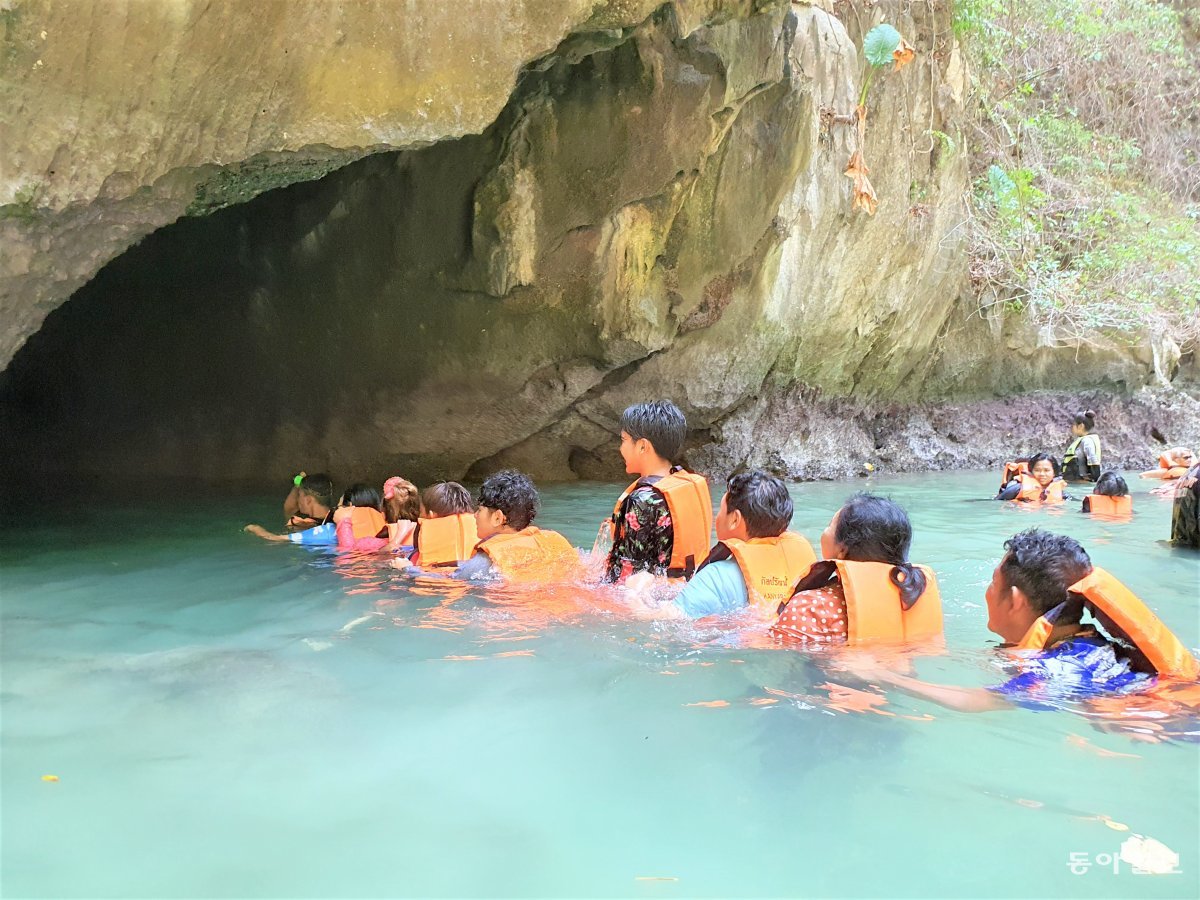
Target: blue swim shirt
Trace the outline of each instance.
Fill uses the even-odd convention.
[[[690,618],[695,619],[713,615],[724,615],[738,611],[748,605],[748,593],[746,583],[739,567],[733,559],[728,559],[706,564],[694,575],[674,601],[679,608]]]

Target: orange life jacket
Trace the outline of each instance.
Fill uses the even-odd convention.
[[[1194,680],[1200,679],[1200,663],[1150,609],[1124,585],[1103,569],[1095,568],[1090,574],[1070,587],[1070,592],[1084,597],[1085,606],[1110,635],[1134,646],[1160,676]],[[1068,604],[1064,603],[1037,619],[1014,649],[1043,651],[1053,631],[1055,615]]]
[[[672,553],[666,574],[670,577],[690,578],[708,555],[713,524],[713,506],[708,484],[703,476],[678,469],[650,486],[665,498],[672,521],[673,535]],[[643,483],[640,479],[629,486],[617,501],[612,518],[614,539],[628,496]]]
[[[752,538],[746,541],[731,539],[720,542],[719,546],[724,546],[737,564],[746,582],[750,606],[763,613],[776,616],[780,603],[790,597],[797,583],[817,559],[809,542],[801,535],[789,531],[775,537],[765,538]]]
[[[553,531],[544,531],[531,525],[519,532],[513,533],[498,533],[483,541],[478,542],[475,549],[486,554],[503,577],[514,580],[553,580],[572,577],[581,564],[578,553],[565,537]]]
[[[1117,496],[1093,494],[1084,497],[1084,504],[1088,513],[1117,517],[1129,517],[1132,513],[1132,499],[1131,495]]]
[[[935,575],[929,568],[919,566],[927,581],[924,591],[909,609],[904,608],[899,589],[891,580],[892,564],[836,560],[836,566],[845,597],[847,610],[848,643],[869,641],[910,642],[941,636],[943,632],[942,605]]]
[[[1021,486],[1021,490],[1015,499],[1020,502],[1047,503],[1060,503],[1064,501],[1065,482],[1061,478],[1056,478],[1043,489],[1042,485],[1031,475],[1023,474],[1018,476]]]
[[[1002,471],[1001,487],[1007,484],[1014,479],[1023,474],[1030,475],[1029,465],[1027,461],[1011,461],[1004,464]]]
[[[371,507],[353,507],[351,519],[354,539],[378,537],[381,532],[387,532],[387,522],[382,513]]]
[[[423,567],[455,566],[470,557],[479,541],[474,514],[461,513],[437,518],[419,520],[416,536],[416,551],[414,562]]]

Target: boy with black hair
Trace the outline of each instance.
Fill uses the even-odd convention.
[[[453,577],[460,579],[477,579],[496,575],[512,580],[554,580],[573,576],[580,565],[579,554],[562,535],[532,525],[540,504],[540,498],[532,480],[520,472],[505,470],[488,477],[480,488],[475,516],[479,540],[474,555],[455,570]]]
[[[711,495],[705,479],[674,464],[681,454],[688,427],[682,411],[672,402],[664,400],[628,407],[622,415],[620,451],[628,474],[639,476],[617,501],[609,527],[612,539],[605,575],[606,581],[620,582],[634,572],[647,571],[655,575],[690,578],[708,553],[713,522]]]
[[[294,477],[292,488],[284,502],[285,526],[287,533],[275,534],[256,524],[247,524],[243,530],[269,541],[294,543],[316,546],[331,546],[337,544],[336,527],[333,521],[333,485],[329,476],[323,473],[308,475],[302,472]]]
[[[718,541],[694,576],[672,602],[656,610],[637,610],[661,618],[695,618],[735,612],[749,605],[770,618],[776,615],[780,604],[790,596],[795,585],[817,559],[812,547],[801,535],[787,530],[793,514],[793,504],[785,484],[776,476],[758,470],[730,477],[715,522]]]
[[[956,710],[975,712],[1013,707],[1055,708],[1052,702],[1109,693],[1122,693],[1152,685],[1149,674],[1191,680],[1200,677],[1200,664],[1143,603],[1105,570],[1094,568],[1084,548],[1072,538],[1031,528],[1005,541],[1005,555],[995,569],[985,595],[989,630],[1001,637],[1018,670],[1010,680],[987,689],[950,687],[928,683],[884,669],[865,661],[844,660],[844,667],[873,682],[888,684]],[[1112,636],[1113,641],[1082,620],[1085,610]]]

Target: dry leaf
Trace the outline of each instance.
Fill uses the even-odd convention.
[[[914,59],[915,55],[915,49],[902,38],[900,42],[893,54],[895,61],[895,66],[893,71],[898,71]]]
[[[878,205],[878,199],[875,191],[868,178],[869,170],[866,165],[861,151],[855,151],[851,158],[845,171],[845,175],[853,180],[853,200],[852,209],[863,209],[869,214],[874,215]]]

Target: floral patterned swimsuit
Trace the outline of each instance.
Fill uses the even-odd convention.
[[[617,519],[612,549],[609,555],[605,580],[616,583],[636,571],[649,571],[657,575],[666,573],[673,550],[673,526],[666,498],[651,486],[659,477],[641,478],[638,486],[627,497],[622,507],[622,515]]]

